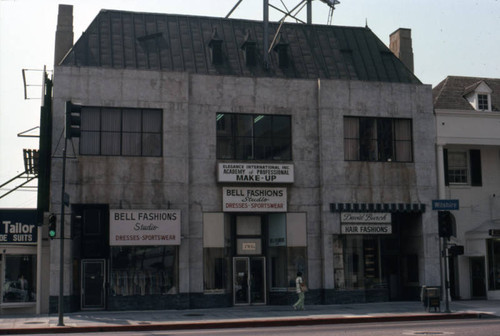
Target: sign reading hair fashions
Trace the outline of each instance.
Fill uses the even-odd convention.
[[[259,164],[253,163],[249,164],[243,163],[218,163],[218,182],[233,182],[256,183],[294,183],[294,166],[291,164]]]
[[[286,188],[255,188],[223,187],[223,211],[228,212],[287,212],[287,195]]]
[[[391,221],[392,223],[391,213],[361,213],[343,212],[341,215],[341,234],[392,234],[392,228]]]
[[[110,246],[117,246],[166,245],[180,245],[180,236],[181,210],[125,210],[119,209],[117,210],[110,210]]]

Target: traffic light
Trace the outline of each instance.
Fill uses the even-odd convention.
[[[48,234],[50,239],[54,239],[56,235],[56,215],[54,214],[50,214],[48,218]]]
[[[81,109],[82,109],[81,105],[75,105],[70,101],[66,101],[65,113],[66,117],[66,122],[65,135],[66,139],[75,138],[80,138],[81,114]]]
[[[438,214],[438,227],[439,237],[448,238],[453,235],[453,216],[450,211],[439,211]]]
[[[454,246],[450,246],[448,250],[450,255],[453,256],[463,255],[464,253],[464,246],[460,245],[452,245]]]

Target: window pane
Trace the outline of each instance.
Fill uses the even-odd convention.
[[[287,266],[287,255],[286,253],[287,249],[284,245],[283,247],[269,247],[268,250],[269,265],[269,269],[271,280],[271,288],[281,288],[294,287],[295,285],[293,276],[289,281],[288,277]]]
[[[248,137],[238,137],[234,140],[236,140],[236,152],[235,159],[240,159],[245,160],[254,159],[252,138]]]
[[[411,120],[406,120],[394,120],[394,133],[396,153],[396,161],[403,162],[410,162],[413,160],[412,147],[412,125]]]
[[[230,159],[234,158],[234,144],[232,141],[232,137],[217,137],[217,158],[222,159]]]
[[[141,130],[141,111],[139,110],[126,109],[124,110],[123,111],[123,132],[140,132]]]
[[[162,131],[162,111],[160,110],[143,110],[142,112],[143,132],[161,133]]]
[[[291,118],[288,116],[273,116],[273,135],[276,139],[276,137],[285,138],[290,140],[291,136]]]
[[[80,154],[85,155],[99,155],[100,153],[100,133],[98,132],[93,132],[95,131],[88,132],[82,131],[81,133],[80,144]]]
[[[467,183],[468,181],[467,152],[463,151],[464,152],[454,152],[448,151],[448,178],[450,183]]]
[[[295,285],[295,281],[297,272],[299,271],[303,273],[303,278],[307,285],[309,279],[307,275],[306,252],[306,247],[288,247],[287,250],[287,276],[289,284],[293,284],[292,287],[296,286]]]
[[[122,155],[129,156],[140,156],[141,154],[141,133],[124,133],[122,139]]]
[[[242,137],[252,137],[253,135],[253,116],[251,115],[237,115],[236,118],[236,135]]]
[[[100,129],[100,108],[84,107],[82,108],[81,117],[81,131],[99,131]]]
[[[344,156],[345,160],[359,160],[359,118],[349,118],[345,117],[344,120]]]
[[[273,150],[272,157],[269,159],[280,160],[291,160],[291,147],[290,140],[285,138],[275,138],[273,142]]]
[[[231,136],[233,133],[232,125],[233,115],[229,114],[217,114],[217,119],[216,123],[217,131],[217,136]]]
[[[254,135],[256,138],[261,137],[271,137],[272,135],[272,117],[270,116],[262,115],[258,115],[254,117]]]
[[[177,248],[173,246],[147,247],[135,246],[127,247],[111,247],[111,265],[110,288],[111,295],[116,296],[154,295],[177,294]]]
[[[372,118],[359,118],[360,128],[360,160],[365,161],[377,161],[377,138],[376,119]]]
[[[393,143],[393,139],[392,120],[390,119],[377,119],[377,137],[378,157],[378,161],[393,161],[393,149],[392,147]]]
[[[2,297],[4,303],[13,302],[36,302],[36,255],[7,255],[5,259],[5,272]]]
[[[226,257],[224,248],[204,248],[204,278],[205,290],[221,290],[228,289],[229,279],[229,258]]]
[[[104,131],[101,135],[101,155],[120,155],[120,133],[104,133]]]
[[[101,130],[104,131],[111,131],[120,132],[121,126],[121,112],[119,109],[115,109],[105,108],[106,109],[102,109],[101,124]]]
[[[258,160],[272,160],[273,158],[273,152],[272,139],[270,138],[256,138],[255,141],[255,156],[254,158]]]

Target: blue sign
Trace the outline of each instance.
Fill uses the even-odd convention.
[[[459,210],[459,200],[457,199],[450,199],[446,200],[432,200],[432,210]]]

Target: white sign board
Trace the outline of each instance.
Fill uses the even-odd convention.
[[[256,188],[234,187],[223,187],[223,212],[287,212],[287,195],[286,188]]]
[[[254,183],[294,183],[294,166],[291,164],[278,164],[236,163],[218,163],[218,182],[231,182]]]
[[[341,223],[362,223],[377,224],[375,223],[384,224],[389,224],[392,222],[391,213],[374,213],[352,212],[341,212]]]
[[[152,245],[156,246],[163,245],[180,245],[181,210],[126,210],[118,209],[116,210],[110,210],[110,246],[137,246]]]
[[[392,224],[341,224],[341,233],[344,234],[392,234]]]

